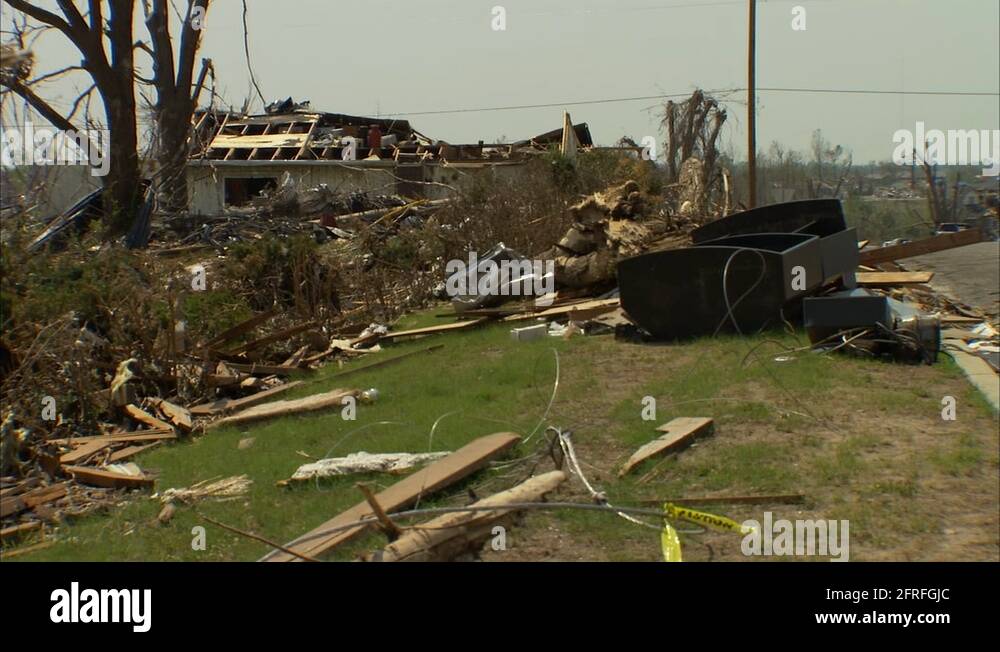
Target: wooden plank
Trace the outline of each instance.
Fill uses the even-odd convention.
[[[620,307],[620,302],[618,298],[596,300],[565,306],[560,306],[537,312],[530,312],[512,315],[502,319],[506,322],[515,321],[522,321],[528,319],[542,319],[554,317],[565,316],[575,320],[585,320],[616,309]]]
[[[238,425],[285,416],[294,415],[337,407],[344,406],[343,399],[347,397],[356,397],[360,394],[360,390],[338,388],[327,392],[293,400],[281,400],[258,405],[211,423],[207,428],[215,428],[230,425]]]
[[[159,446],[161,442],[155,442],[145,445],[132,445],[112,453],[109,458],[109,463],[116,463],[132,457],[146,450]]]
[[[131,488],[152,487],[153,479],[147,475],[133,476],[95,468],[69,465],[62,467],[64,471],[80,482],[95,486],[111,488]]]
[[[521,438],[515,433],[501,432],[476,439],[448,456],[431,464],[394,484],[375,496],[376,500],[388,512],[397,511],[415,503],[419,497],[431,494],[464,478],[485,466],[488,461],[515,445]],[[371,525],[365,524],[332,533],[324,533],[328,530],[374,516],[368,501],[362,501],[350,509],[340,514],[285,546],[309,557],[316,557],[365,532]],[[281,551],[275,551],[263,557],[260,561],[300,561],[295,557]]]
[[[59,460],[61,464],[76,464],[85,460],[94,454],[110,446],[111,442],[105,439],[97,439],[84,444],[67,453],[60,456]]]
[[[172,426],[169,424],[149,414],[134,404],[129,404],[124,407],[124,410],[130,417],[139,422],[159,430],[172,430]]]
[[[189,409],[193,416],[212,416],[249,407],[264,402],[277,395],[303,384],[303,381],[292,381],[249,396],[237,399],[226,398],[193,406]]]
[[[103,435],[68,438],[51,439],[47,442],[56,445],[82,445],[94,441],[106,441],[111,443],[140,442],[158,441],[176,439],[178,435],[171,429],[169,430],[132,432],[114,435]]]
[[[869,265],[898,260],[976,243],[983,240],[983,235],[980,229],[975,228],[953,233],[949,233],[904,244],[865,251],[859,253],[859,263]]]
[[[934,275],[934,272],[879,272],[856,272],[856,278],[859,285],[873,287],[885,287],[912,284],[921,284],[930,282]]]
[[[709,434],[713,426],[713,420],[709,418],[695,417],[678,417],[663,425],[659,426],[656,430],[665,434],[639,448],[629,459],[619,472],[619,477],[624,476],[637,466],[649,458],[676,451],[690,444],[695,438]]]
[[[41,478],[35,476],[23,480],[12,486],[6,487],[0,491],[0,498],[15,496],[23,493],[38,486],[41,482]]]
[[[18,538],[29,532],[42,529],[42,521],[32,521],[30,522],[24,523],[4,528],[0,531],[0,540],[9,540],[14,538]]]
[[[0,517],[5,518],[42,504],[56,500],[66,495],[68,483],[65,482],[37,488],[20,495],[0,498]]]
[[[461,321],[450,324],[387,333],[377,339],[384,340],[391,340],[397,338],[411,336],[428,335],[471,328],[480,325],[489,320],[485,318],[475,319],[476,320]]]

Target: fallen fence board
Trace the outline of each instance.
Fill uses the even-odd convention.
[[[344,389],[335,389],[328,392],[317,394],[294,400],[283,400],[266,403],[252,407],[212,423],[207,427],[214,428],[229,425],[243,424],[268,419],[343,406],[343,399],[350,396],[357,398],[360,390]]]
[[[292,381],[249,396],[237,399],[222,399],[208,403],[200,404],[190,408],[191,415],[202,416],[211,416],[250,407],[266,401],[271,398],[303,384],[303,381]]]
[[[908,243],[859,252],[859,264],[869,265],[898,260],[976,243],[983,240],[983,235],[980,229],[975,228],[953,233],[945,234]]]
[[[652,457],[675,451],[688,445],[697,437],[708,434],[713,426],[713,420],[709,418],[678,417],[663,425],[659,426],[657,430],[665,434],[639,448],[629,459],[619,473],[619,477],[624,476],[639,464]]]
[[[489,460],[515,445],[521,439],[517,434],[506,432],[501,432],[476,439],[443,459],[437,461],[392,485],[375,496],[379,505],[389,513],[412,505],[420,496],[431,494],[464,478],[485,466]],[[308,557],[317,557],[366,531],[371,525],[365,524],[330,533],[325,532],[375,515],[367,501],[363,501],[285,546]],[[260,561],[300,561],[298,557],[276,550],[263,557]]]
[[[856,277],[857,283],[862,286],[879,287],[912,284],[921,284],[930,282],[934,276],[934,272],[879,272],[857,272]]]
[[[506,507],[510,504],[539,502],[567,479],[565,473],[557,470],[533,477],[509,489],[473,503],[470,507],[490,507],[495,509],[445,514],[422,524],[407,528],[402,536],[382,550],[367,556],[366,561],[396,562],[407,561],[449,561],[464,553],[478,550],[484,540],[492,536],[494,524],[517,511],[517,507]]]

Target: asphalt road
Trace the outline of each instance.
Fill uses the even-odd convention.
[[[933,271],[935,275],[930,285],[941,292],[962,302],[978,308],[995,318],[1000,314],[1000,241],[984,242],[899,261],[908,269],[914,271]]]

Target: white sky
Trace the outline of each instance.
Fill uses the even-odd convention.
[[[258,81],[267,99],[310,99],[314,109],[365,115],[404,114],[421,133],[452,142],[525,138],[560,126],[563,107],[424,115],[412,112],[570,102],[688,92],[697,86],[706,89],[743,88],[746,84],[746,0],[248,0],[251,56]],[[840,89],[998,92],[1000,77],[1000,0],[759,0],[757,86]],[[758,92],[758,147],[766,150],[772,140],[805,152],[813,130],[821,127],[827,139],[853,150],[857,163],[891,158],[894,132],[923,120],[929,129],[1000,129],[1000,97],[776,93]],[[237,107],[251,91],[243,50],[241,0],[214,0],[209,13],[201,55],[214,59],[220,94]],[[626,133],[637,140],[658,133],[659,103],[655,100],[565,106],[576,122],[588,122],[597,143],[610,144]],[[36,75],[76,62],[79,56],[54,32],[36,45]],[[745,151],[745,93],[728,94],[730,118],[724,142],[742,159]],[[86,83],[81,77],[48,85],[44,95],[65,107]],[[492,8],[500,4],[507,10],[506,31],[492,30]],[[806,31],[792,31],[792,11],[797,5],[806,9]],[[12,10],[3,4],[4,29],[8,28]],[[135,37],[145,37],[145,28],[139,25]]]

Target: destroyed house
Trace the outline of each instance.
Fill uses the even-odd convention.
[[[194,117],[194,144],[187,168],[189,212],[199,215],[216,215],[243,205],[276,187],[286,173],[298,186],[311,187],[324,185],[336,193],[365,192],[427,198],[440,198],[465,174],[488,170],[495,174],[514,174],[529,157],[566,143],[563,127],[529,139],[508,144],[453,144],[429,138],[413,128],[407,120],[366,117],[311,111],[304,105],[294,105],[291,111],[258,115],[244,115],[200,110]],[[594,146],[587,124],[572,125],[572,145],[586,150]]]

